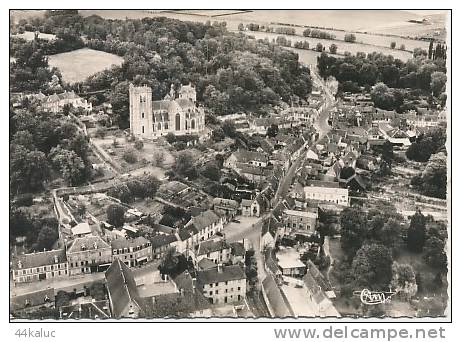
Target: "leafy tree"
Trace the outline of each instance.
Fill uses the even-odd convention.
[[[32,151],[28,150],[22,146],[20,145],[10,147],[10,189],[15,193],[26,191],[34,191],[42,189],[43,185],[43,182],[49,179],[49,169],[46,157],[44,153],[36,150]]]
[[[341,246],[350,259],[355,255],[356,251],[360,248],[367,237],[368,231],[365,214],[357,207],[350,207],[345,209],[341,213],[340,217],[341,233]]]
[[[396,42],[394,41],[393,40],[390,44],[390,48],[393,49],[397,48],[396,47]]]
[[[225,135],[231,138],[235,138],[237,133],[236,130],[235,125],[232,121],[228,120],[226,120],[222,125],[222,129]]]
[[[144,146],[143,142],[141,140],[137,140],[134,144],[134,147],[138,150],[142,150]]]
[[[412,216],[409,228],[407,234],[407,246],[410,251],[417,252],[422,252],[426,239],[426,218],[419,210]]]
[[[445,91],[446,81],[447,83],[447,78],[446,74],[442,72],[437,71],[431,74],[431,81],[430,86],[434,96],[438,96],[443,92]]]
[[[393,274],[391,283],[391,287],[402,297],[406,300],[410,300],[414,296],[415,296],[418,290],[415,273],[411,265],[405,264],[399,264],[395,261],[392,266],[392,272]]]
[[[195,178],[197,173],[195,167],[194,163],[194,159],[190,151],[182,151],[177,154],[177,155],[175,164],[173,168],[176,173],[182,176],[188,177],[191,178]]]
[[[356,36],[354,34],[350,33],[351,34],[345,34],[344,39],[345,42],[354,43],[355,43],[356,39]]]
[[[318,52],[322,52],[323,50],[323,45],[319,42],[316,46],[316,51]]]
[[[125,212],[125,211],[124,207],[117,204],[112,204],[107,207],[106,212],[108,223],[117,227],[121,227],[124,224],[125,220],[124,216]]]
[[[335,54],[337,53],[337,50],[338,48],[336,44],[331,44],[329,48],[330,53]]]
[[[137,154],[136,153],[134,149],[129,149],[125,151],[124,152],[122,156],[122,157],[127,163],[132,164],[136,163],[138,160]]]
[[[204,176],[209,179],[215,181],[219,181],[221,177],[221,170],[215,165],[211,163],[207,164],[202,172],[203,176]]]
[[[270,124],[272,125],[267,128],[267,132],[266,135],[273,138],[278,135],[279,129],[278,125],[274,124]]]
[[[401,44],[399,48],[399,50],[405,51],[405,47],[406,48],[404,44]]]
[[[156,176],[150,174],[145,176],[142,179],[142,184],[144,184],[145,190],[145,196],[151,198],[153,198],[157,192],[160,186],[160,182]]]
[[[385,246],[377,244],[368,244],[362,246],[357,252],[357,253],[353,260],[351,268],[352,272],[355,276],[355,282],[357,286],[366,287],[374,290],[387,289],[392,279],[392,266],[393,260],[391,251]]]
[[[59,146],[52,149],[50,152],[51,159],[55,167],[61,171],[63,177],[69,185],[73,186],[81,184],[85,179],[85,165],[83,161],[77,154],[75,151],[64,149]]]
[[[165,153],[163,150],[159,149],[158,149],[154,151],[153,156],[153,164],[158,167],[162,167],[164,162],[165,162],[166,156],[165,158]]]
[[[58,237],[57,224],[55,226],[45,225],[43,225],[37,237],[36,243],[31,247],[35,250],[39,251],[44,250],[44,249],[49,250],[53,249],[53,244],[57,241]]]
[[[439,271],[447,272],[447,256],[445,252],[445,241],[435,236],[432,236],[427,239],[423,250],[424,254],[424,259],[428,265]]]

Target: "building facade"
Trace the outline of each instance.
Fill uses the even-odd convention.
[[[152,100],[152,88],[145,86],[137,87],[131,84],[129,90],[130,112],[130,133],[136,136],[148,139],[154,139],[167,134],[172,133],[176,135],[195,134],[199,135],[205,130],[205,117],[204,108],[198,106],[196,102],[196,93],[195,88],[190,85],[181,86],[177,94],[172,84],[170,92],[163,100],[155,101]]]
[[[12,262],[12,274],[14,283],[23,283],[49,279],[62,276],[68,276],[68,267],[66,255],[64,248],[59,250],[55,250],[19,255],[14,258]]]
[[[219,265],[215,268],[197,272],[197,281],[198,285],[202,290],[205,297],[213,304],[224,304],[237,302],[242,300],[245,298],[246,290],[246,276],[243,268],[239,265],[225,266]]]
[[[152,245],[150,241],[143,237],[138,237],[134,239],[119,239],[112,241],[111,246],[114,259],[117,258],[124,262],[128,267],[131,267],[145,264],[146,263],[152,261],[153,258]]]
[[[89,236],[81,238],[77,238],[67,244],[67,260],[69,264],[69,275],[92,273],[101,271],[107,269],[110,265],[112,261],[112,247],[98,236]]]

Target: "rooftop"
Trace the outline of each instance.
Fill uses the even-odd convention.
[[[67,261],[65,249],[60,249],[58,250],[54,250],[34,253],[18,255],[13,258],[13,269],[24,269],[50,265],[58,263],[63,263]]]
[[[229,266],[222,266],[220,271],[218,268],[201,271],[197,271],[197,279],[200,284],[208,284],[212,283],[230,281],[235,280],[246,279],[245,273],[243,269],[240,265],[233,265]]]

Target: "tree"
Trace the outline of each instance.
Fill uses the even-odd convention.
[[[355,255],[356,251],[360,248],[367,237],[368,232],[365,215],[359,208],[355,207],[348,207],[342,211],[340,216],[341,234],[341,246],[350,259]]]
[[[244,24],[243,23],[239,23],[238,28],[239,31],[244,31]]]
[[[397,250],[400,245],[402,241],[402,226],[400,222],[393,218],[390,218],[384,225],[380,233],[380,242],[384,245],[392,250]]]
[[[204,176],[209,179],[215,181],[219,181],[221,177],[221,170],[215,165],[211,163],[207,164],[202,172],[203,176]]]
[[[431,156],[427,165],[421,176],[422,185],[421,189],[426,196],[430,196],[445,199],[447,191],[447,160],[446,155],[442,152],[440,152]]]
[[[338,47],[337,46],[336,44],[331,44],[329,48],[330,53],[332,54],[336,54],[337,52]]]
[[[267,129],[267,131],[266,136],[274,138],[278,134],[279,130],[279,128],[277,124],[271,124]]]
[[[87,210],[85,204],[83,203],[78,203],[77,208],[77,213],[80,218],[84,218]]]
[[[145,193],[144,191],[146,197],[153,198],[157,192],[161,184],[157,177],[153,175],[150,174],[145,176],[142,179],[142,184],[144,184],[145,189]]]
[[[425,244],[426,236],[426,219],[424,215],[419,210],[412,216],[409,228],[407,234],[407,246],[410,251],[421,253]]]
[[[437,71],[431,74],[431,81],[430,86],[434,96],[438,96],[443,92],[445,91],[446,81],[447,83],[447,78],[446,74],[442,72]]]
[[[21,145],[15,146],[13,145],[10,149],[10,189],[15,193],[19,193],[25,191],[34,191],[42,189],[44,181],[48,180],[50,175],[48,163],[44,153],[36,150],[32,151],[28,150]]]
[[[63,177],[71,187],[80,184],[85,180],[86,174],[86,168],[83,160],[79,157],[75,151],[71,150],[64,149],[59,146],[50,150],[50,155],[54,166],[61,171]]]
[[[377,290],[387,289],[392,279],[392,266],[393,260],[391,251],[386,247],[382,245],[373,243],[362,246],[357,252],[357,253],[353,260],[351,268],[352,272],[355,276],[355,282],[356,286]]]
[[[396,47],[396,42],[394,41],[393,40],[390,44],[390,48],[393,49],[397,48]]]
[[[411,265],[405,264],[399,264],[395,261],[392,266],[392,272],[393,274],[391,284],[392,289],[396,291],[403,298],[408,301],[414,296],[415,296],[418,290],[415,273]]]
[[[405,51],[405,47],[406,48],[404,44],[401,44],[399,48],[399,50]]]
[[[165,153],[162,149],[158,149],[154,151],[153,156],[153,164],[158,167],[162,167],[165,160]]]
[[[318,52],[322,52],[323,50],[323,45],[319,42],[316,46],[316,51]]]
[[[429,45],[428,54],[428,58],[431,59],[433,58],[433,40],[431,40]]]
[[[190,151],[182,151],[177,154],[177,155],[175,164],[173,168],[175,172],[182,176],[194,178],[196,175],[196,170],[194,164],[194,159]]]
[[[106,212],[108,223],[117,227],[120,227],[124,224],[125,220],[125,216],[124,218],[125,211],[124,207],[117,204],[112,204],[107,207]]]
[[[351,34],[345,34],[344,39],[345,42],[354,43],[355,43],[356,39],[356,36],[354,34],[350,33]]]
[[[235,125],[232,121],[228,120],[226,120],[222,125],[222,129],[225,135],[231,138],[235,138],[237,133],[236,130]]]
[[[127,163],[132,164],[136,163],[138,160],[137,155],[134,149],[131,148],[123,152],[122,158],[127,162]]]
[[[305,37],[309,37],[311,32],[311,29],[308,28],[303,31],[303,36]]]
[[[49,250],[53,249],[53,244],[57,241],[58,237],[57,224],[54,226],[49,225],[45,224],[47,225],[43,225],[37,237],[36,243],[31,247],[35,250],[40,251],[45,250],[43,249]]]
[[[138,150],[142,150],[144,146],[143,142],[140,140],[136,140],[135,144],[134,142],[134,147]]]
[[[175,249],[176,248],[169,248],[165,253],[161,260],[161,262],[158,268],[159,268],[161,274],[164,275],[171,275],[179,273],[178,272],[178,268],[180,264],[180,261],[177,253]]]
[[[435,236],[431,236],[426,242],[423,250],[424,254],[424,259],[428,265],[441,272],[446,273],[447,271],[447,256],[445,252],[445,241]]]

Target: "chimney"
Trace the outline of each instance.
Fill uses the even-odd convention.
[[[192,278],[192,288],[195,292],[196,286],[196,278]]]
[[[54,258],[54,262],[55,264],[59,263],[59,259],[57,255],[55,255]]]
[[[22,262],[20,261],[19,260],[17,264],[19,269],[23,268],[22,267]]]
[[[218,269],[218,273],[222,273],[223,271],[223,265],[221,262],[219,265],[218,263],[217,271]]]

